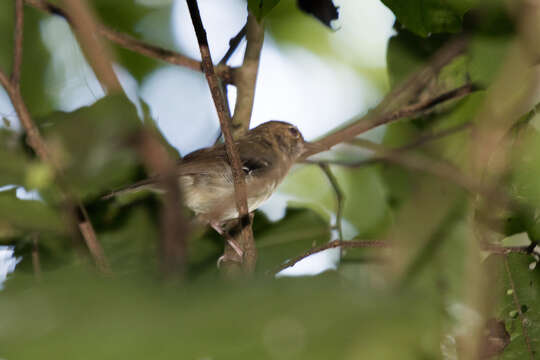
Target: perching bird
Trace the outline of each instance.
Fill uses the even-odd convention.
[[[305,141],[301,133],[294,125],[280,121],[269,121],[252,129],[235,141],[236,147],[240,157],[245,177],[248,207],[250,213],[258,208],[274,191],[287,174],[293,164],[313,145]],[[234,184],[231,166],[223,143],[210,147],[198,150],[189,154],[179,161],[177,167],[177,174],[184,198],[185,205],[195,212],[199,219],[209,223],[217,231],[222,234],[221,223],[238,217],[234,193]],[[113,192],[104,198],[109,198],[119,194],[147,189],[159,190],[159,175],[136,183],[125,188]]]

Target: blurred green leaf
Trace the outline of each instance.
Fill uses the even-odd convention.
[[[353,229],[345,232],[350,234],[364,236],[373,236],[383,229],[388,220],[388,210],[386,202],[387,193],[384,185],[375,168],[369,167],[354,169],[350,169],[336,166],[332,168],[342,191],[345,195],[344,205],[343,220],[352,225]],[[280,187],[279,192],[290,196],[289,205],[295,207],[306,207],[316,212],[329,222],[331,215],[335,215],[337,208],[336,195],[327,178],[318,166],[303,166],[288,176]],[[346,231],[349,226],[345,223]]]
[[[34,115],[42,115],[47,113],[52,110],[52,103],[45,78],[45,73],[50,57],[41,39],[40,22],[47,15],[33,8],[25,7],[24,22],[23,58],[21,70],[21,88],[22,96],[30,112]],[[14,28],[14,1],[2,1],[0,4],[0,69],[10,75],[12,67]]]
[[[19,184],[21,185],[25,183],[25,176],[27,168],[30,164],[30,160],[27,154],[23,150],[20,135],[14,132],[4,128],[0,128],[0,186],[12,184]]]
[[[44,131],[51,150],[65,168],[64,174],[78,197],[83,198],[101,195],[125,183],[134,175],[136,164],[134,150],[128,147],[129,138],[140,128],[140,121],[137,116],[135,108],[123,95],[105,97],[89,107],[85,107],[71,113],[54,113],[40,121],[44,124],[48,124]]]
[[[167,359],[174,358],[205,359],[359,359],[430,359],[439,357],[439,312],[432,296],[421,292],[404,292],[398,296],[341,283],[331,274],[311,279],[291,280],[258,280],[247,284],[211,282],[187,285],[181,289],[172,289],[139,281],[103,280],[78,275],[74,270],[60,274],[51,274],[45,286],[30,285],[21,275],[12,279],[0,301],[2,357],[22,359],[52,359],[61,354],[67,358],[88,359],[115,359],[120,356],[132,359]]]
[[[6,222],[15,228],[24,231],[43,231],[64,232],[66,229],[64,221],[60,214],[60,209],[53,208],[38,200],[21,200],[17,198],[15,189],[11,190],[0,192],[0,218],[2,222]]]
[[[172,2],[156,4],[149,4],[148,0],[144,1],[136,0],[124,0],[111,2],[107,0],[97,0],[92,2],[94,8],[101,21],[110,27],[114,30],[119,31],[157,46],[174,49],[175,47],[172,33],[171,18],[171,14]],[[140,81],[146,76],[162,64],[160,61],[142,55],[117,45],[113,45],[116,51],[117,59],[122,66],[126,67],[130,74]]]
[[[446,32],[454,33],[460,31],[463,15],[479,1],[477,0],[414,0],[405,2],[398,0],[383,0],[383,3],[392,10],[401,24],[406,28],[417,34],[425,37],[431,34]]]

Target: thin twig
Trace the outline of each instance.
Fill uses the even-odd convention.
[[[206,34],[200,15],[198,5],[196,0],[186,0],[197,38],[200,50],[202,61],[202,67],[206,77],[219,118],[221,130],[225,140],[225,145],[229,161],[231,165],[234,180],[235,200],[240,219],[248,219],[248,225],[242,226],[241,237],[244,253],[244,257],[242,265],[245,270],[250,273],[254,271],[256,262],[256,250],[251,227],[251,223],[248,216],[247,194],[244,175],[240,158],[235,145],[231,129],[231,121],[226,110],[226,100],[220,88],[219,80],[215,74]]]
[[[38,281],[42,279],[42,274],[39,255],[39,248],[38,244],[39,234],[35,233],[31,235],[32,241],[32,250],[31,254],[33,271],[34,272],[34,276]]]
[[[397,110],[391,111],[386,111],[385,105],[392,99],[394,92],[390,93],[377,107],[369,113],[355,121],[350,125],[327,136],[315,142],[313,149],[305,154],[304,158],[329,149],[339,143],[350,140],[363,133],[378,126],[422,113],[444,102],[460,98],[474,91],[474,85],[467,84],[457,88],[426,100],[420,101],[412,105],[405,105]]]
[[[384,160],[413,169],[428,173],[452,182],[460,186],[473,193],[481,192],[476,182],[462,174],[459,169],[449,163],[427,157],[419,154],[389,149],[377,143],[364,139],[355,139],[349,143],[369,149],[375,152],[376,156],[374,159],[363,160],[354,162],[349,162],[329,160],[308,160],[307,163],[315,164],[319,165],[324,164],[328,164],[354,168],[360,167],[377,161]]]
[[[189,226],[181,210],[182,198],[176,172],[176,163],[169,155],[161,143],[148,131],[143,131],[137,142],[139,152],[144,163],[151,173],[162,174],[158,179],[158,186],[165,190],[161,212],[161,222],[162,232],[160,248],[162,273],[166,276],[177,275],[183,278],[187,262],[187,239],[189,235]]]
[[[382,241],[368,241],[350,240],[348,241],[334,240],[327,243],[317,247],[312,248],[300,255],[290,260],[279,266],[279,267],[272,271],[272,274],[275,274],[285,269],[293,266],[300,261],[312,255],[329,249],[338,247],[346,249],[349,248],[386,248],[390,246],[390,244],[386,242]]]
[[[517,293],[516,287],[511,273],[508,261],[508,256],[505,254],[503,259],[511,288],[512,290],[512,294],[515,308],[519,315],[523,334],[529,355],[529,359],[534,359],[534,353],[532,349],[531,342],[526,325],[526,319],[523,313],[521,305],[518,298]]]
[[[345,197],[342,191],[336,178],[333,173],[328,164],[322,163],[318,165],[324,173],[328,179],[335,193],[336,197],[336,204],[337,208],[336,215],[336,227],[338,231],[339,240],[343,241],[344,240],[343,236],[342,225],[343,210]]]
[[[374,240],[370,241],[354,240],[343,241],[339,240],[334,240],[320,246],[314,247],[306,251],[302,254],[286,262],[275,269],[270,273],[275,274],[285,269],[293,266],[302,260],[312,255],[329,249],[338,247],[346,249],[349,248],[391,248],[392,244],[386,241],[382,241]],[[506,247],[490,244],[486,244],[482,249],[496,255],[506,255],[510,253],[527,254],[531,254],[530,250],[526,246],[520,247],[515,246],[513,247]]]
[[[233,136],[236,138],[245,133],[249,128],[254,103],[256,82],[262,48],[264,40],[264,24],[258,22],[254,15],[249,12],[246,27],[246,35],[247,43],[242,66],[236,69],[233,73],[234,82],[237,88],[237,92],[236,103],[232,120],[232,124]]]
[[[236,50],[244,37],[246,34],[247,24],[242,27],[242,28],[234,37],[230,39],[229,43],[229,47],[226,53],[223,57],[219,62],[218,64],[223,65],[227,63],[227,62]]]
[[[23,35],[24,17],[23,0],[15,0],[15,8],[16,17],[15,15],[14,45],[13,60],[13,65],[11,77],[11,83],[16,87],[20,87],[20,79],[22,63],[23,43]]]
[[[142,55],[163,61],[172,64],[188,68],[197,71],[202,71],[201,62],[171,50],[147,43],[124,33],[119,32],[101,24],[98,27],[98,33],[110,41],[124,48]],[[25,0],[26,4],[51,14],[61,16],[71,24],[71,20],[63,8],[44,0]],[[231,68],[225,65],[216,68],[217,73],[225,82],[230,83],[232,82]]]
[[[79,43],[97,77],[101,84],[107,91],[114,92],[120,92],[122,88],[112,66],[111,56],[105,46],[95,34],[98,28],[91,10],[85,0],[62,0],[68,10],[69,17],[72,21],[75,32]]]
[[[427,143],[438,140],[471,128],[472,124],[468,122],[434,133],[430,134],[422,135],[408,144],[399,147],[395,150],[401,150],[401,151],[414,149],[415,148],[420,147]]]

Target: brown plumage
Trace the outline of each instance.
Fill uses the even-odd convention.
[[[277,121],[268,121],[249,131],[235,142],[242,164],[245,175],[249,212],[255,210],[270,196],[284,178],[292,166],[311,145],[304,140],[301,134],[295,126],[285,122]],[[178,162],[177,173],[184,196],[185,204],[204,220],[214,224],[238,217],[234,196],[234,185],[232,171],[225,148],[224,144],[219,144],[208,148],[201,149],[189,154]],[[105,196],[108,198],[123,193],[137,191],[150,188],[159,191],[156,187],[159,177],[153,177],[139,182]]]

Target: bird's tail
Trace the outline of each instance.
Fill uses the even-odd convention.
[[[156,178],[150,178],[148,179],[142,180],[126,187],[115,190],[101,197],[102,201],[103,200],[109,199],[119,195],[136,192],[138,191],[147,190],[159,191],[160,189],[156,186],[157,180]]]

